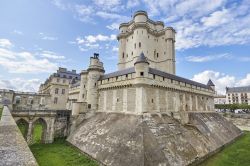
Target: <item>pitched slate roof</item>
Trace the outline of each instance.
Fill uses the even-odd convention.
[[[182,82],[187,83],[191,85],[197,86],[200,87],[207,89],[211,89],[210,86],[193,81],[188,79],[171,74],[164,72],[161,71],[156,69],[150,68],[149,67],[149,72],[150,74],[154,74],[166,78]],[[122,70],[117,71],[112,73],[106,74],[102,76],[101,77],[99,80],[103,80],[106,79],[123,75],[128,74],[135,73],[135,68],[133,67],[131,68],[129,68]]]
[[[149,65],[149,62],[148,62],[146,57],[145,56],[143,52],[139,55],[141,56],[138,56],[136,62],[133,64],[142,63],[148,63]]]
[[[133,66],[132,68],[128,68],[123,70],[121,70],[107,74],[106,74],[102,76],[101,76],[100,80],[102,80],[114,77],[123,75],[128,74],[135,73],[135,69]]]
[[[151,68],[149,68],[149,73],[157,75],[170,79],[186,83],[196,86],[197,86],[207,89],[212,89],[209,86],[193,81],[185,78],[174,75],[169,73],[163,72],[159,70]]]
[[[250,92],[250,84],[249,86],[235,87],[227,87],[226,90],[227,93],[236,92]]]
[[[209,86],[216,86],[214,84],[211,80],[210,78],[207,84]]]

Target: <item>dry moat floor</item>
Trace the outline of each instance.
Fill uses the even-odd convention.
[[[35,144],[30,147],[32,151],[40,166],[94,166],[98,165],[96,162],[83,155],[80,151],[69,144],[65,140],[61,139],[56,141],[52,144]],[[199,166],[250,166],[250,132],[245,132],[245,134],[234,143],[230,145],[225,148],[220,152],[210,158]]]
[[[69,144],[63,139],[59,139],[61,140],[57,140],[52,144],[34,144],[30,146],[31,150],[33,153],[39,165],[40,166],[98,166],[98,164],[81,153],[80,151]]]

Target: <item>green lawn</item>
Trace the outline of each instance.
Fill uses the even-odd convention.
[[[220,152],[216,154],[210,158],[200,165],[201,166],[250,166],[250,132],[245,132],[244,136],[243,136],[237,140],[237,141],[232,144],[228,146]]]
[[[17,124],[17,125],[22,134],[25,139],[26,137],[27,132],[28,128],[28,125],[24,123],[21,123]]]
[[[84,155],[77,149],[69,144],[64,140],[60,139],[51,144],[34,144],[30,146],[31,150],[36,158],[39,165],[42,166],[98,166],[98,164],[94,161],[93,161]]]
[[[42,124],[38,124],[40,123],[36,124],[35,125],[34,127],[33,131],[34,129],[33,134],[33,143],[41,143],[42,137],[43,128]]]

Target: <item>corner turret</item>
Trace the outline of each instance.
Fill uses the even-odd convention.
[[[140,54],[141,55],[137,57],[137,59],[134,64],[135,67],[136,77],[148,77],[149,67],[149,63],[143,52]]]
[[[209,86],[214,92],[215,90],[215,86],[211,79],[210,78],[207,84],[207,86]]]
[[[98,81],[99,79],[105,72],[103,65],[103,64],[99,59],[99,54],[96,53],[95,52],[93,57],[90,57],[90,64],[88,69],[87,70],[88,73],[87,78],[87,92],[86,101],[88,105],[87,104],[88,109],[92,110],[96,110],[97,109],[98,101]]]

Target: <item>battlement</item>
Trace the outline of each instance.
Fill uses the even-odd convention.
[[[150,67],[155,68],[164,72],[169,72],[167,73],[175,74],[175,30],[171,27],[165,27],[163,22],[159,21],[154,21],[149,19],[147,13],[144,11],[137,11],[134,15],[133,20],[127,23],[122,23],[119,28],[120,32],[117,37],[119,44],[119,56],[118,69],[121,70],[132,67],[134,64],[137,58],[143,52],[147,58],[150,63]]]

